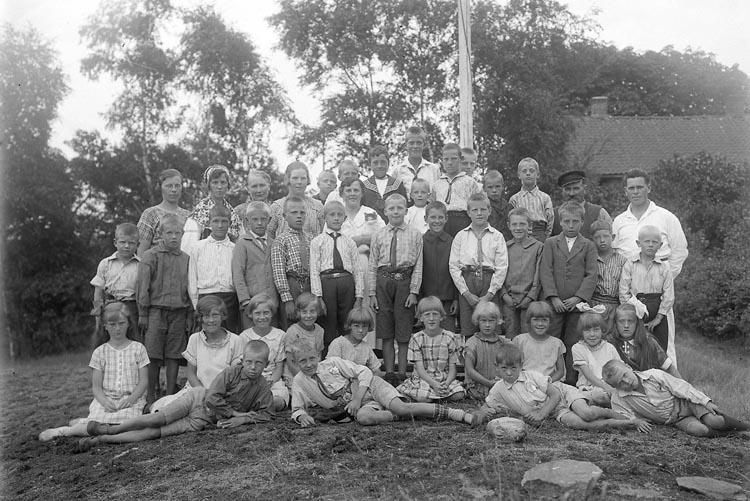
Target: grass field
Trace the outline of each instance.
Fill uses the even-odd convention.
[[[524,472],[536,464],[554,459],[589,460],[605,471],[593,495],[593,499],[701,499],[699,495],[678,490],[675,476],[709,476],[739,484],[750,493],[750,442],[739,438],[697,439],[662,426],[649,435],[627,432],[588,433],[565,429],[550,420],[530,433],[525,443],[508,445],[495,441],[481,428],[428,421],[400,422],[368,429],[355,424],[325,425],[303,430],[289,420],[286,412],[270,425],[191,434],[132,445],[101,446],[81,455],[72,453],[76,439],[59,439],[50,443],[37,442],[39,431],[86,415],[91,396],[87,354],[71,354],[17,364],[2,368],[2,418],[0,422],[2,499],[261,499],[530,499],[519,484]],[[710,394],[721,408],[746,420],[750,419],[750,373],[749,354],[730,345],[713,344],[695,336],[678,341],[680,368],[687,379]]]

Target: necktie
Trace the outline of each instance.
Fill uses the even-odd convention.
[[[448,181],[449,182],[449,186],[445,201],[446,205],[450,204],[452,195],[452,185],[456,178],[453,179]]]
[[[391,243],[390,252],[390,262],[391,268],[397,268],[397,252],[398,228],[393,227],[393,235]]]
[[[310,255],[309,244],[303,232],[299,232],[300,246],[300,251],[301,265],[304,271],[305,272],[309,272],[309,263]]]
[[[340,253],[337,247],[337,240],[340,236],[340,233],[333,232],[328,234],[333,238],[333,269],[338,270],[344,270],[343,260]]]
[[[265,238],[257,238],[256,241],[257,244],[260,249],[264,252],[265,252],[266,248],[266,243]]]
[[[480,234],[477,237],[477,267],[475,272],[477,277],[482,277],[483,273],[483,256],[482,239],[484,235],[485,231],[481,230]]]

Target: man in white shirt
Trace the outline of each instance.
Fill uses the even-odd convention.
[[[640,251],[636,242],[641,228],[648,225],[655,226],[661,233],[663,243],[656,255],[656,259],[669,262],[672,278],[676,280],[688,255],[687,242],[682,226],[676,216],[666,209],[658,206],[649,199],[651,188],[650,177],[648,173],[640,169],[632,169],[625,174],[625,190],[630,203],[626,211],[616,217],[613,223],[613,231],[614,235],[613,248],[621,254],[630,259],[636,259]],[[667,317],[669,325],[669,338],[667,354],[672,360],[676,362],[675,341],[675,325],[673,308],[669,310]]]

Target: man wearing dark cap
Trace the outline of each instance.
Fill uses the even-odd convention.
[[[580,231],[581,235],[588,239],[591,239],[590,225],[595,221],[600,220],[612,224],[612,219],[606,210],[601,206],[585,201],[585,193],[586,189],[585,178],[585,173],[580,170],[573,170],[563,173],[558,177],[557,184],[562,188],[563,194],[563,202],[572,201],[580,203],[583,205],[585,211],[583,224]],[[559,222],[558,208],[554,209],[555,218],[553,226],[552,235],[556,235],[562,232]]]

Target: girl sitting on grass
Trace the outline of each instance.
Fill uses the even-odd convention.
[[[328,349],[327,358],[334,357],[338,357],[367,367],[372,371],[374,375],[382,376],[380,369],[381,363],[371,348],[364,340],[370,330],[374,329],[375,320],[370,308],[361,307],[352,309],[349,313],[345,324],[345,328],[348,333],[344,336],[337,337],[331,343]]]
[[[613,388],[602,380],[602,367],[610,360],[619,360],[620,356],[614,346],[602,338],[605,322],[603,316],[593,311],[589,311],[582,314],[578,322],[578,329],[581,339],[571,349],[573,365],[578,372],[577,388],[582,391],[589,401],[604,407],[609,407]]]
[[[641,371],[652,369],[660,369],[678,378],[683,379],[676,366],[659,345],[657,340],[648,332],[642,319],[638,318],[635,307],[631,304],[622,304],[615,310],[615,325],[610,341],[616,349],[621,359],[634,370]]]
[[[440,324],[446,314],[441,300],[434,296],[429,296],[419,301],[417,308],[417,315],[424,325],[424,330],[413,335],[409,343],[408,358],[414,365],[413,375],[396,388],[399,392],[418,402],[432,402],[446,399],[452,401],[462,400],[465,395],[464,389],[456,379],[459,348],[454,333],[443,329]]]
[[[40,433],[39,440],[45,442],[61,436],[87,436],[87,422],[92,421],[115,424],[141,415],[146,402],[145,395],[148,383],[148,369],[149,359],[144,345],[134,340],[137,336],[136,326],[131,317],[128,309],[122,302],[115,302],[106,305],[103,310],[103,329],[100,336],[101,343],[94,351],[88,366],[92,368],[92,387],[94,398],[89,407],[89,417],[72,420],[69,426],[47,429]],[[105,330],[109,339],[105,341]]]

